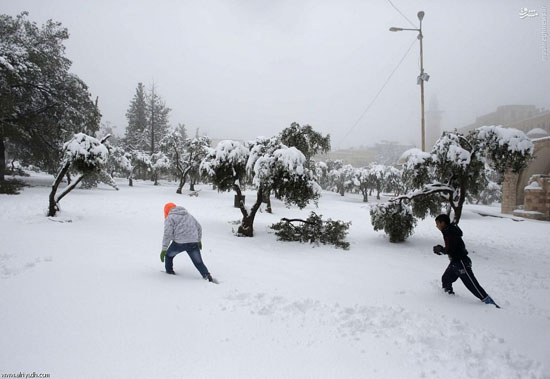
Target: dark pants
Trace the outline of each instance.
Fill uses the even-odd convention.
[[[186,243],[180,244],[172,241],[166,253],[165,258],[165,268],[167,272],[173,271],[173,260],[176,255],[186,250],[193,263],[204,279],[209,274],[208,270],[203,263],[198,243]]]
[[[444,290],[448,292],[452,292],[452,285],[459,277],[464,284],[474,296],[482,300],[488,296],[485,291],[478,282],[473,273],[471,268],[472,264],[470,259],[467,257],[460,259],[451,261],[442,277],[442,285]]]

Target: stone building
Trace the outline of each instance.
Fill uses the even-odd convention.
[[[497,108],[494,112],[477,117],[475,122],[471,124],[459,129],[461,133],[465,134],[481,126],[492,125],[499,125],[505,127],[519,129],[527,133],[532,129],[537,128],[545,129],[550,135],[550,111],[539,109],[532,105],[504,105]]]

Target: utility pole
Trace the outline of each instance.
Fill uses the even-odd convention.
[[[429,81],[429,75],[424,72],[423,61],[423,44],[422,21],[425,14],[422,10],[417,13],[417,16],[420,22],[420,26],[418,29],[414,28],[407,28],[391,27],[389,30],[393,32],[404,31],[418,31],[418,39],[420,43],[420,74],[417,78],[417,82],[420,86],[421,92],[421,143],[422,151],[426,151],[425,140],[425,132],[424,97],[424,81]]]
[[[423,56],[423,43],[422,24],[422,20],[424,16],[424,12],[418,12],[418,17],[420,21],[420,24],[418,38],[420,42],[420,73],[419,80],[421,88],[421,139],[422,151],[426,151],[425,144],[425,122],[424,99],[424,79]]]

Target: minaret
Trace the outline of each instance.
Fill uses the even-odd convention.
[[[426,112],[426,151],[430,151],[434,145],[436,141],[440,138],[442,132],[441,127],[441,115],[443,112],[439,110],[439,106],[437,98],[434,94],[430,100],[429,106]]]

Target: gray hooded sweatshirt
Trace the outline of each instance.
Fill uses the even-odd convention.
[[[194,217],[188,213],[188,212],[184,207],[176,206],[175,208],[171,209],[164,223],[164,232],[162,246],[162,250],[167,250],[168,247],[171,241],[178,243],[197,243],[201,241],[202,237],[202,227]]]

